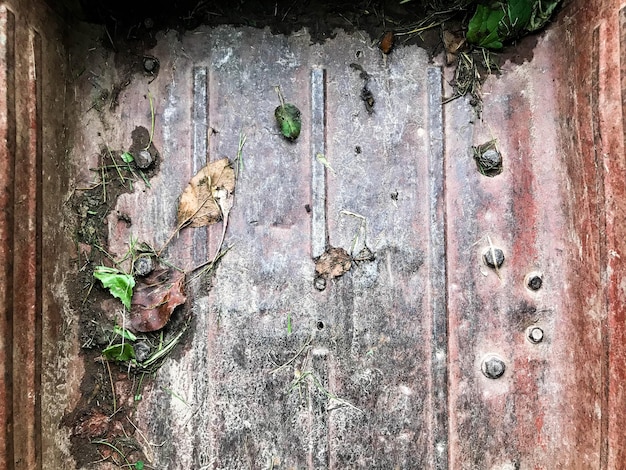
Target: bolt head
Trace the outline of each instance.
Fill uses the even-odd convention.
[[[135,274],[140,277],[144,277],[151,273],[154,269],[154,264],[153,259],[149,256],[141,256],[134,261],[133,269]]]
[[[485,176],[493,177],[503,172],[503,158],[496,146],[495,141],[490,141],[477,147],[472,147],[477,166],[480,173]]]
[[[491,268],[500,268],[503,264],[505,259],[504,254],[502,250],[498,248],[490,248],[483,254],[484,262]],[[495,260],[493,259],[495,254]]]
[[[160,64],[159,60],[155,57],[149,56],[145,56],[143,59],[143,65],[144,71],[150,74],[156,75],[158,72],[160,65]]]
[[[493,355],[489,355],[483,359],[481,367],[482,373],[488,378],[493,379],[497,379],[501,377],[504,373],[506,369],[506,366],[503,360],[497,356]]]

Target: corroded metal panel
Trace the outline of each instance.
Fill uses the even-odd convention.
[[[341,34],[326,46],[311,46],[305,33],[287,38],[252,29],[219,28],[199,31],[181,41],[171,34],[160,41],[161,75],[151,84],[159,121],[154,139],[164,154],[160,173],[151,182],[152,190],[121,195],[116,211],[132,214],[132,228],[111,218],[111,251],[121,253],[130,236],[164,241],[173,226],[178,193],[194,172],[187,149],[201,149],[205,126],[209,160],[235,156],[241,131],[247,137],[225,244],[232,247],[221,261],[209,291],[193,286],[194,339],[181,359],[164,365],[140,406],[139,416],[150,437],[167,443],[152,452],[170,468],[214,466],[221,468],[258,468],[274,463],[289,468],[405,468],[447,466],[445,286],[441,88],[441,69],[429,65],[426,54],[416,48],[399,49],[387,60],[359,40]],[[323,286],[315,283],[315,259],[331,246],[345,249],[356,258],[351,271]],[[274,86],[303,112],[303,132],[294,144],[283,139],[274,125],[273,111],[280,102]],[[200,253],[197,236],[183,233],[168,249],[169,256],[185,260],[185,268],[201,262],[185,253]],[[368,85],[376,100],[373,113],[368,112],[360,96],[365,81],[353,62],[369,75]],[[207,255],[214,256],[223,229],[219,225],[208,229]],[[192,413],[180,408],[176,398],[159,392],[165,386],[192,403]],[[171,417],[169,427],[158,425],[164,413]],[[130,85],[127,96],[145,91]],[[192,135],[185,133],[187,119],[192,119]],[[179,105],[185,99],[193,103],[190,109]],[[202,70],[208,70],[204,89]],[[155,210],[162,214],[154,225]],[[169,82],[162,74],[170,69]],[[331,165],[324,167],[320,155]],[[208,108],[206,120],[200,111]]]

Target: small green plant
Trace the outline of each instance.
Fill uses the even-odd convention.
[[[288,140],[295,141],[299,135],[301,130],[301,112],[296,106],[290,103],[285,103],[279,87],[276,87],[277,92],[281,103],[275,110],[274,114],[283,136]]]
[[[103,286],[108,289],[113,296],[121,300],[126,309],[130,311],[133,291],[135,284],[135,280],[133,276],[118,269],[101,265],[95,268],[93,275],[96,279],[100,280]]]
[[[113,330],[115,334],[121,337],[121,343],[111,344],[102,351],[102,355],[105,359],[110,361],[127,362],[135,363],[135,351],[133,345],[129,341],[133,342],[137,340],[137,337],[130,331],[122,327],[115,325]]]

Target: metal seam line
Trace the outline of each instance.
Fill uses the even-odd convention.
[[[319,163],[315,157],[317,153],[325,154],[325,140],[326,136],[325,121],[325,111],[326,105],[325,86],[326,74],[324,69],[316,68],[311,71],[311,183],[312,209],[311,234],[311,255],[313,259],[322,255],[326,249],[327,239],[326,189],[326,171],[324,166]]]
[[[207,67],[193,67],[193,98],[192,121],[192,156],[193,160],[192,165],[192,175],[194,175],[207,164],[208,132],[208,115],[207,111],[208,101],[207,72]],[[195,264],[203,262],[208,258],[208,240],[207,227],[194,230],[192,241],[192,257]]]
[[[447,368],[448,348],[446,279],[446,260],[445,251],[446,247],[445,218],[443,119],[442,96],[442,70],[438,67],[428,67],[427,74],[428,110],[429,128],[429,182],[430,206],[429,210],[430,226],[429,240],[430,260],[430,305],[432,317],[432,372],[433,390],[432,397],[433,421],[432,425],[435,467],[439,470],[446,470],[448,466],[448,372]]]

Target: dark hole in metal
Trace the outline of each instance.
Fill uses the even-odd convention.
[[[316,327],[317,325],[317,329],[320,330],[324,329],[325,326],[323,322],[322,321],[318,321]]]
[[[542,286],[542,282],[543,282],[541,277],[537,275],[533,276],[531,276],[528,280],[528,288],[535,291],[539,290]]]

